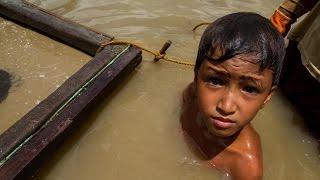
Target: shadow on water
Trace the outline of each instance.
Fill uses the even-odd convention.
[[[302,118],[294,117],[293,124],[301,127],[305,132],[309,134],[318,141],[318,151],[320,152],[320,130],[320,110],[319,106],[320,98],[320,84],[315,78],[311,76],[309,72],[302,62],[301,58],[301,54],[298,48],[298,42],[294,41],[290,41],[287,48],[283,66],[282,73],[279,84],[282,92],[286,98],[293,106]]]
[[[10,74],[8,72],[1,69],[0,70],[0,103],[6,99],[8,95],[9,91],[10,87],[11,89],[12,83],[12,78]]]
[[[308,115],[304,112],[302,112],[295,107],[297,114],[295,114],[292,120],[292,123],[297,126],[300,127],[301,130],[312,137],[318,141],[317,145],[317,149],[320,154],[320,133],[319,131],[320,127],[320,123],[316,121],[318,121],[318,119],[314,119],[313,117],[307,116]]]

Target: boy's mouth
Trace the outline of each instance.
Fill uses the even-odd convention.
[[[209,120],[211,124],[215,126],[216,128],[221,129],[227,129],[235,125],[236,123],[236,122],[230,119],[219,117],[210,117],[210,120]]]

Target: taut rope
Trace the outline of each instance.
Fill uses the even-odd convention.
[[[163,59],[163,60],[177,64],[189,66],[193,67],[195,65],[191,63],[187,63],[186,60],[181,60],[168,57],[166,57],[166,54],[151,50],[148,48],[143,47],[143,46],[138,44],[134,42],[125,41],[121,40],[114,40],[110,41],[102,42],[98,50],[97,49],[97,53],[101,51],[102,49],[108,45],[118,45],[129,44],[137,47],[145,51],[154,55],[155,56],[155,60]]]

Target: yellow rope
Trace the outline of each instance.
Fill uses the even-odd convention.
[[[165,56],[165,54],[160,54],[160,53],[149,49],[142,46],[143,45],[139,45],[136,43],[127,41],[117,40],[111,40],[113,41],[108,41],[102,42],[98,50],[97,49],[97,53],[101,51],[102,49],[108,45],[118,45],[129,44],[137,47],[147,52],[152,54],[158,59],[162,59],[166,61],[178,64],[189,66],[194,66],[194,64],[190,63],[186,63],[186,61],[182,60],[178,60],[171,58]]]
[[[201,26],[212,24],[209,22],[204,22],[202,23],[201,23],[195,26],[192,30],[193,31],[194,31],[200,27]]]

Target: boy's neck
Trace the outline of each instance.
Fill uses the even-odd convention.
[[[209,132],[209,131],[207,127],[203,127],[206,128],[202,131],[205,138],[207,138],[207,140],[209,140],[219,146],[226,147],[228,146],[238,137],[239,133],[240,132],[238,132],[231,136],[227,137],[222,137],[216,136]]]
[[[205,138],[205,141],[211,142],[208,144],[210,144],[215,147],[216,150],[219,151],[224,149],[234,142],[239,135],[240,131],[239,131],[231,136],[227,137],[220,137],[213,134],[209,131],[203,120],[199,115],[196,121],[196,125],[197,124],[199,128],[203,138]]]

